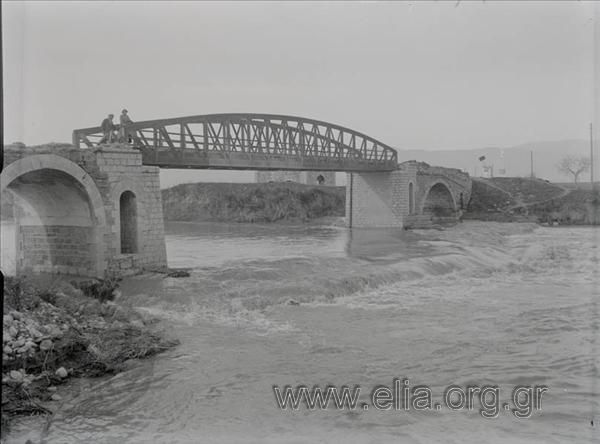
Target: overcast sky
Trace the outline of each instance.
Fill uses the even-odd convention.
[[[70,141],[72,129],[98,125],[108,112],[118,115],[125,106],[134,120],[142,120],[223,112],[253,112],[289,114],[325,120],[362,131],[397,148],[426,149],[449,149],[508,146],[530,141],[585,138],[594,112],[594,4],[590,2],[461,2],[403,3],[315,2],[199,2],[165,3],[155,2],[3,2],[4,141],[35,144],[53,141]]]

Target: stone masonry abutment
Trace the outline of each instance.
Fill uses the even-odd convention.
[[[11,251],[2,251],[2,271],[11,274],[34,272],[45,272],[100,277],[113,274],[128,274],[145,269],[166,267],[166,255],[158,168],[141,165],[141,153],[128,147],[115,145],[93,150],[79,150],[67,145],[51,145],[32,148],[6,146],[4,152],[4,168],[1,174],[2,209],[13,207],[10,219],[3,213],[2,230],[2,245],[12,246]]]
[[[397,170],[390,172],[348,173],[346,183],[346,219],[348,227],[361,228],[426,228],[436,224],[454,222],[459,219],[470,198],[471,188],[471,180],[468,174],[456,169],[433,167],[427,164],[414,161],[400,163]]]

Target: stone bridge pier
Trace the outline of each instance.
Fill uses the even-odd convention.
[[[470,199],[471,191],[471,180],[468,174],[456,169],[429,166],[428,164],[414,161],[400,163],[397,170],[389,172],[357,173],[348,173],[346,184],[346,221],[348,226],[358,228],[390,228],[394,227],[413,228],[427,228],[437,224],[451,223],[459,220]]]
[[[82,150],[66,145],[51,145],[32,148],[4,146],[4,167],[0,176],[2,199],[2,268],[4,273],[17,274],[32,272],[42,272],[99,277],[114,274],[129,274],[140,270],[166,266],[166,254],[158,167],[142,165],[141,153],[129,147],[114,145],[92,150]]]

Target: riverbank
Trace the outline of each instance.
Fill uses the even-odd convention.
[[[274,182],[270,183],[204,183],[182,184],[162,191],[163,211],[165,221],[202,222],[275,223],[329,224],[343,225],[342,219],[345,214],[345,187],[303,185],[292,182]],[[583,188],[575,188],[549,182],[541,179],[516,178],[473,178],[472,195],[467,210],[463,215],[463,219],[503,222],[531,222],[545,224],[576,225],[600,225],[600,191]]]
[[[291,182],[274,182],[272,183],[205,183],[183,184],[162,190],[163,214],[166,221],[211,222],[289,223],[314,221],[321,218],[343,217],[345,210],[345,187],[305,185]]]
[[[490,179],[474,178],[471,199],[463,218],[477,220],[505,222],[535,222],[543,224],[576,225],[600,225],[600,190],[566,187],[540,179],[522,178],[494,178]]]
[[[4,283],[3,314],[2,427],[3,437],[9,429],[11,421],[17,416],[51,415],[62,398],[60,386],[65,385],[71,378],[96,377],[117,373],[131,366],[135,360],[155,355],[179,343],[176,339],[168,338],[159,328],[156,320],[142,315],[137,311],[113,301],[119,294],[117,281],[80,281],[71,283],[61,280],[47,278],[27,279],[6,277]]]

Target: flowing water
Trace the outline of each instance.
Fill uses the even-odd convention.
[[[182,345],[112,378],[97,382],[64,405],[51,421],[43,439],[49,443],[93,442],[98,443],[208,443],[463,442],[600,442],[599,271],[600,229],[591,227],[545,228],[532,225],[467,222],[443,231],[353,230],[331,227],[169,223],[166,228],[169,266],[192,268],[190,278],[135,277],[124,282],[122,300],[160,318]],[[434,403],[441,401],[447,386],[498,386],[500,408],[496,418],[486,420],[478,407],[453,411],[445,406],[425,411],[369,408],[372,389],[379,385],[393,386],[394,378],[406,379],[411,388],[422,384],[430,387]],[[272,386],[361,386],[359,408],[311,410],[302,405],[296,410],[278,408]],[[516,418],[509,406],[512,390],[517,386],[547,386],[540,410],[534,409],[529,418]]]

